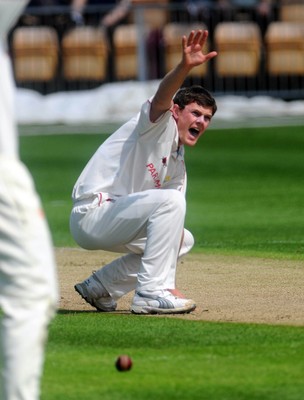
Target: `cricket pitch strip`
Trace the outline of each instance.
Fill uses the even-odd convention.
[[[225,322],[256,323],[304,326],[304,293],[303,289],[304,275],[304,260],[274,260],[273,259],[235,256],[210,255],[190,253],[179,262],[177,270],[177,288],[188,297],[196,301],[197,307],[191,314],[166,316],[172,318],[183,318],[189,320],[195,320]],[[97,311],[83,300],[74,290],[74,285],[89,276],[92,272],[107,264],[120,254],[101,251],[88,251],[76,248],[57,248],[55,251],[57,263],[60,294],[60,300],[59,309],[73,311]],[[118,301],[117,313],[128,314],[133,294],[130,293]]]

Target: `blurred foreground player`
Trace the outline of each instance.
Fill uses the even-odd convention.
[[[187,313],[195,309],[195,301],[186,298],[176,289],[175,282],[176,269],[178,258],[190,251],[194,243],[193,235],[184,228],[186,208],[185,196],[186,186],[186,171],[184,161],[184,146],[194,146],[208,127],[217,107],[214,99],[207,90],[200,86],[179,89],[192,68],[206,62],[217,55],[216,51],[205,54],[201,52],[208,37],[208,31],[197,30],[181,38],[181,60],[174,69],[163,78],[154,97],[144,103],[139,114],[121,127],[102,144],[86,166],[75,184],[72,196],[74,203],[70,220],[71,231],[74,238],[81,247],[92,250],[100,249],[110,251],[127,253],[99,270],[82,282],[75,285],[76,291],[90,304],[101,311],[112,311],[116,309],[116,301],[122,296],[135,289],[131,310],[135,314],[148,314]]]
[[[19,161],[18,152],[18,145],[14,109],[14,84],[10,61],[7,51],[7,33],[16,21],[27,2],[22,0],[0,0],[0,188],[0,297],[1,339],[1,365],[0,398],[6,400],[38,400],[40,391],[40,380],[43,367],[45,342],[47,337],[48,324],[55,312],[57,304],[57,283],[54,257],[50,235],[31,177],[23,164]]]

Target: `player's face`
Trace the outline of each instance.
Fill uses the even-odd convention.
[[[212,118],[212,109],[201,106],[196,103],[191,103],[186,105],[184,109],[180,109],[178,105],[174,104],[173,109],[173,115],[176,121],[179,133],[179,142],[183,145],[194,146],[205,131],[207,129]]]

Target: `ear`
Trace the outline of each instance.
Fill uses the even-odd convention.
[[[180,107],[176,104],[173,104],[172,109],[172,114],[176,121],[178,119],[180,111],[181,111]]]

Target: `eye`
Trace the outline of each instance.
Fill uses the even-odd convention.
[[[200,117],[201,115],[201,113],[197,111],[193,111],[192,114],[196,117]]]

